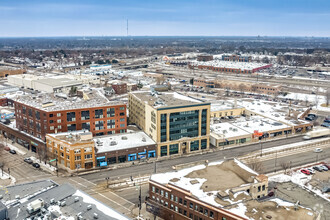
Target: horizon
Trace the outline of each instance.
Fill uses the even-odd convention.
[[[272,1],[250,0],[251,1],[239,0],[234,2],[227,0],[218,0],[195,1],[184,0],[180,1],[170,0],[165,3],[148,0],[141,1],[127,0],[118,2],[109,1],[73,0],[68,2],[63,0],[56,1],[52,0],[48,1],[34,0],[27,1],[21,0],[2,0],[0,7],[0,37],[4,38],[21,37],[72,37],[111,36],[115,37],[124,36],[204,36],[216,37],[223,36],[247,36],[302,37],[330,37],[330,13],[330,2],[323,0],[312,1],[300,0],[294,0],[288,1],[284,0]],[[127,19],[128,21],[128,32],[127,29]]]

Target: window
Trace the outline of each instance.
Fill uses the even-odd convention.
[[[125,107],[120,107],[120,110],[125,110]]]
[[[53,114],[49,114],[49,117],[53,117],[54,115]]]
[[[200,207],[199,212],[202,213],[203,213],[204,209],[203,211],[203,207]]]
[[[57,117],[61,117],[61,113],[57,113]],[[52,114],[51,114],[52,115]],[[52,116],[51,117],[52,117]]]
[[[182,204],[182,198],[179,198],[179,203]]]
[[[126,114],[122,112],[118,115],[123,116]]]
[[[75,156],[75,160],[81,160],[81,156]]]
[[[125,127],[125,124],[120,124],[120,127]]]
[[[171,195],[171,199],[173,202],[174,198],[174,195]]]
[[[80,154],[81,152],[81,150],[79,149],[77,149],[75,150],[74,151],[75,154]]]
[[[178,202],[178,198],[179,197],[175,196],[175,202]]]
[[[195,210],[198,211],[198,205],[195,205]]]
[[[61,119],[59,119],[58,118],[57,123],[61,123]]]
[[[175,211],[178,212],[178,208],[179,207],[175,206]]]
[[[165,206],[168,207],[168,202],[165,202]]]
[[[193,214],[191,213],[189,213],[189,218],[192,219],[193,219]]]
[[[173,209],[174,207],[173,203],[172,205],[171,203],[170,208]]]
[[[262,186],[262,191],[266,190],[265,189],[265,185]]]
[[[152,186],[152,192],[155,192],[155,188],[156,187]]]
[[[192,210],[193,208],[193,203],[190,202],[189,206]]]
[[[95,118],[103,118],[103,109],[98,109],[96,110],[95,111]]]
[[[258,186],[258,192],[262,191],[261,190],[261,186]]]
[[[81,120],[86,120],[90,119],[90,114],[89,110],[85,111],[81,111]]]
[[[58,125],[57,129],[58,127],[58,129],[62,129],[61,125]]]
[[[179,213],[183,214],[182,213],[182,209],[180,208],[179,208]]]
[[[187,212],[188,211],[184,210],[183,211],[184,216],[187,216]]]
[[[50,126],[50,130],[54,130],[54,126]]]
[[[187,206],[187,202],[188,201],[184,200],[184,206]]]
[[[107,117],[114,117],[115,115],[115,109],[113,108],[107,108]]]
[[[75,112],[67,112],[67,120],[68,122],[75,121],[76,120],[75,116]]]
[[[160,195],[163,196],[164,196],[164,191],[162,190],[160,190]]]
[[[204,215],[208,216],[208,210],[206,209],[204,209]]]
[[[92,158],[92,154],[87,154],[86,156],[85,154],[85,159],[91,159]]]
[[[52,120],[50,120],[49,123],[54,123],[54,121]]]
[[[156,193],[159,193],[159,189],[157,187],[156,189]]]
[[[125,120],[125,118],[120,118],[120,122],[124,122]]]
[[[165,198],[168,198],[168,192],[165,192]]]

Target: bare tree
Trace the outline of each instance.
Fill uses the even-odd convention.
[[[330,101],[330,88],[328,88],[326,92],[326,107],[329,107]]]
[[[43,160],[46,165],[46,160],[48,159],[48,155],[46,149],[42,147],[40,149],[39,147],[37,153],[39,158],[40,164],[42,161]]]
[[[246,87],[242,82],[239,86],[239,90],[241,93],[242,94],[245,92],[246,88]]]
[[[3,175],[3,171],[5,164],[4,157],[3,153],[4,155],[4,148],[5,146],[1,141],[0,146],[0,168],[2,172],[2,177]]]
[[[252,158],[247,161],[247,164],[250,168],[259,173],[262,173],[264,171],[264,167],[262,163],[259,158],[258,159],[256,155],[255,157]]]
[[[290,167],[290,163],[283,161],[282,160],[280,164],[281,168],[285,171],[283,172],[286,173],[286,170]]]

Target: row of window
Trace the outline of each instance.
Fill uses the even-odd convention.
[[[176,212],[177,212],[186,216],[187,216],[187,210],[184,208],[190,209],[189,218],[193,219],[193,216],[196,216],[198,220],[203,218],[201,218],[193,214],[195,213],[199,213],[199,215],[203,215],[207,217],[214,218],[214,212],[200,205],[194,204],[193,202],[189,202],[188,206],[188,201],[181,198],[168,193],[168,192],[159,189],[154,186],[152,186],[152,192],[157,194],[161,196],[160,198],[153,195],[152,198],[153,200],[158,202],[165,206],[166,207],[168,207]],[[170,204],[165,200],[162,199],[162,197],[169,199],[169,196],[172,202]],[[193,212],[190,211],[195,211]]]

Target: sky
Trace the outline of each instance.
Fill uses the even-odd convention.
[[[330,0],[196,0],[115,0],[0,0],[0,37],[26,37],[59,36],[127,36],[126,27],[128,18],[128,34],[132,36],[258,36],[311,36],[330,37]]]

